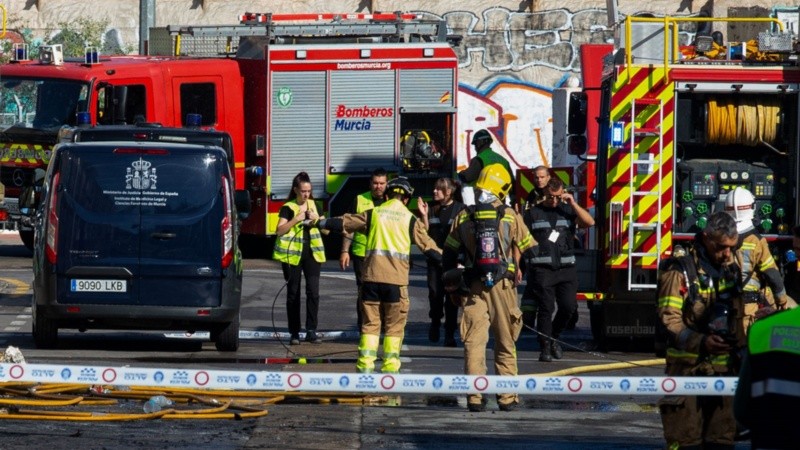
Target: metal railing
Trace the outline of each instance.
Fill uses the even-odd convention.
[[[683,22],[696,22],[700,23],[711,22],[726,22],[768,23],[776,25],[780,32],[784,32],[784,25],[782,21],[776,18],[755,18],[751,17],[745,18],[738,17],[734,18],[684,17],[676,17],[666,16],[662,18],[627,16],[625,20],[625,50],[626,76],[630,78],[630,71],[633,64],[633,47],[640,42],[633,42],[632,28],[634,23],[662,23],[664,40],[663,47],[663,65],[668,77],[670,65],[679,60],[679,24]]]

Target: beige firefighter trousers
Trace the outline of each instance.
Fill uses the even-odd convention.
[[[385,336],[403,337],[409,310],[409,305],[408,290],[407,286],[400,286],[400,298],[399,302],[361,301],[363,320],[361,331],[362,334],[380,335],[383,327]],[[381,318],[385,323],[382,324]]]
[[[465,300],[460,332],[464,343],[465,363],[465,373],[469,375],[487,375],[486,356],[486,347],[488,343],[490,329],[494,337],[495,371],[497,375],[518,375],[516,348],[515,344],[522,327],[522,313],[518,307],[517,292],[513,282],[507,279],[503,279],[491,288],[486,288],[480,281],[472,282],[470,295]],[[519,402],[516,394],[497,394],[498,403],[507,404]],[[468,402],[472,404],[480,403],[483,397],[479,394],[468,395]]]
[[[711,444],[724,445],[733,445],[736,432],[736,424],[733,413],[733,398],[729,396],[667,396],[658,401],[662,422],[664,435],[668,449],[678,448],[688,446],[699,446]],[[733,375],[729,373],[716,373],[710,365],[705,363],[693,367],[676,364],[668,364],[666,372],[668,376],[709,376],[709,383],[714,383],[714,377]]]

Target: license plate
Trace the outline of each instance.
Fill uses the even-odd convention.
[[[125,280],[117,280],[103,279],[99,280],[85,279],[73,279],[71,282],[71,292],[127,292],[127,284]]]

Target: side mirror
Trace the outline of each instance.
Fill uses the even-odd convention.
[[[568,134],[583,134],[586,132],[587,120],[587,95],[582,92],[573,92],[569,94],[568,115]]]
[[[251,201],[250,192],[246,190],[236,190],[234,194],[234,201],[239,219],[243,220],[250,216],[251,210]]]

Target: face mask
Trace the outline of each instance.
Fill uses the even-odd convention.
[[[477,200],[478,203],[488,204],[493,202],[498,199],[495,195],[487,191],[483,190],[481,190]]]

